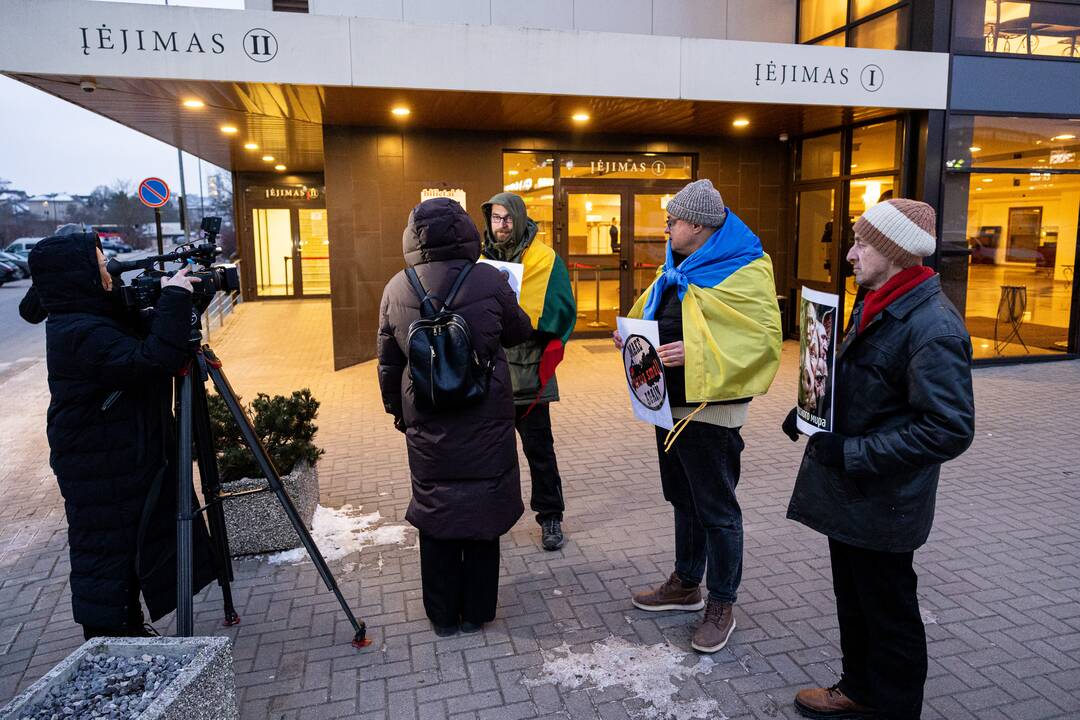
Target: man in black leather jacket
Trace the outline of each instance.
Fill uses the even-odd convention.
[[[843,656],[843,675],[834,687],[805,689],[796,694],[796,709],[810,718],[853,718],[876,712],[879,718],[919,718],[927,669],[926,640],[917,599],[913,552],[925,542],[932,526],[940,465],[965,451],[974,437],[970,339],[960,315],[942,292],[938,275],[920,263],[935,250],[935,212],[928,204],[896,198],[871,207],[855,224],[855,244],[848,254],[857,282],[870,292],[854,310],[851,328],[838,350],[836,363],[834,432],[818,432],[808,440],[787,516],[828,536]],[[782,427],[792,440],[798,439],[793,409]]]

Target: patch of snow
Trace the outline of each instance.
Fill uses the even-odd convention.
[[[920,610],[922,621],[924,625],[934,624],[938,624],[938,619],[936,615],[929,611],[925,610]]]
[[[556,596],[562,596],[563,594],[561,590],[556,589],[554,590],[553,591],[553,595]]]
[[[375,526],[381,519],[381,513],[360,514],[361,507],[354,508],[350,505],[344,505],[337,510],[318,505],[314,514],[311,533],[316,545],[327,562],[338,560],[355,552],[360,552],[363,547],[405,543],[407,527],[403,525],[389,525]],[[308,559],[306,550],[302,547],[272,554],[265,558],[271,565],[296,564]]]
[[[709,657],[702,657],[693,665],[684,664],[690,654],[664,643],[647,646],[634,645],[624,639],[613,636],[593,644],[591,653],[574,653],[566,642],[550,651],[542,651],[544,662],[539,678],[522,680],[525,685],[533,687],[555,683],[566,689],[574,689],[584,686],[601,690],[614,686],[622,686],[631,697],[644,701],[644,707],[628,710],[632,715],[647,720],[692,720],[697,719],[726,720],[716,700],[708,697],[689,700],[675,699],[682,684],[691,677],[711,673],[714,663]]]

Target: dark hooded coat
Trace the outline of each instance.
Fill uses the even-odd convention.
[[[46,337],[48,377],[51,399],[46,420],[51,463],[64,499],[70,549],[73,616],[77,623],[98,628],[122,629],[139,620],[142,612],[132,605],[140,587],[153,621],[176,608],[175,567],[176,450],[171,411],[171,377],[186,364],[192,294],[180,288],[165,288],[147,334],[140,331],[134,317],[102,287],[93,233],[53,237],[37,243],[29,258],[36,298],[31,317],[47,313]],[[195,591],[201,590],[213,577],[204,524],[195,522]]]
[[[378,374],[385,410],[394,416],[397,428],[405,430],[413,495],[405,518],[421,531],[439,539],[494,539],[508,531],[523,513],[516,445],[513,397],[504,347],[518,344],[530,338],[532,330],[528,315],[521,310],[508,283],[495,268],[481,263],[475,266],[459,291],[452,309],[467,320],[473,344],[483,361],[495,360],[488,392],[481,403],[452,411],[426,412],[416,406],[406,353],[410,323],[420,318],[420,303],[402,270],[386,285],[381,302],[378,341]],[[406,266],[414,268],[425,290],[444,298],[463,267],[476,262],[480,254],[480,238],[475,224],[456,201],[436,197],[413,209],[402,239]]]

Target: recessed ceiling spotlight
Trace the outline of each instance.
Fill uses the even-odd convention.
[[[239,131],[235,126],[227,125],[223,125],[220,129],[222,133],[229,134],[235,134]]]
[[[259,147],[257,143],[251,142],[247,142],[249,143],[245,143],[244,148],[250,150],[255,150],[259,149]]]
[[[513,176],[515,176],[519,174],[519,170],[513,169],[508,171],[508,175]]]
[[[206,105],[204,102],[198,99],[188,99],[181,102],[184,107],[195,109],[202,108]]]
[[[732,122],[732,126],[739,128],[747,127],[750,123],[749,119],[743,118],[738,118]]]
[[[982,148],[978,146],[972,146],[968,148],[970,152],[974,153],[978,152],[982,150]]]
[[[399,105],[392,108],[391,113],[396,116],[401,117],[409,116],[411,114],[411,110],[406,106]]]
[[[981,182],[986,183],[991,183],[993,182],[993,178],[983,178],[982,177]]]
[[[262,158],[263,161],[268,162],[272,162],[275,160],[274,156],[270,155],[264,155]]]
[[[571,116],[574,122],[582,123],[586,122],[590,120],[590,115],[584,112],[578,112]]]
[[[1057,141],[1066,140],[1071,140],[1076,138],[1076,135],[1072,134],[1061,134],[1051,138],[1051,140]]]
[[[279,164],[275,165],[275,170],[279,171],[283,171],[287,169],[285,165],[283,164]]]

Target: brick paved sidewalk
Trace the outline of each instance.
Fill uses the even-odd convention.
[[[273,566],[256,560],[237,561],[236,599],[243,624],[222,630],[218,590],[212,587],[197,600],[196,632],[234,637],[239,700],[244,718],[478,719],[639,717],[650,708],[624,687],[570,689],[543,681],[545,660],[563,643],[579,654],[614,636],[641,646],[667,642],[696,663],[688,645],[697,614],[649,614],[632,609],[628,595],[665,577],[672,570],[672,513],[659,492],[652,430],[630,418],[614,354],[603,341],[571,342],[559,382],[565,399],[552,412],[566,496],[568,545],[556,554],[539,550],[537,527],[528,513],[504,539],[499,617],[480,634],[436,639],[421,607],[417,552],[411,543],[369,549],[331,564],[353,608],[367,619],[375,643],[363,653],[350,648],[348,626],[310,564]],[[1003,720],[1080,717],[1080,426],[1080,362],[977,370],[977,438],[967,454],[943,470],[937,521],[928,545],[916,554],[931,657],[924,718]],[[791,697],[801,685],[833,683],[840,666],[825,539],[783,518],[801,451],[776,429],[792,402],[795,354],[790,343],[773,393],[752,403],[739,493],[745,511],[745,568],[732,643],[677,684],[679,701],[715,701],[711,718],[794,718]],[[404,444],[381,409],[373,363],[332,373],[328,302],[296,301],[244,305],[235,322],[213,338],[235,388],[246,397],[309,387],[323,404],[320,419],[322,505],[359,507],[401,523],[409,495]],[[44,438],[45,368],[38,363],[7,376],[0,389],[0,607],[0,705],[80,644],[81,634],[71,620],[65,521]]]

